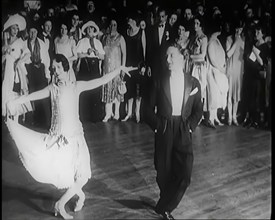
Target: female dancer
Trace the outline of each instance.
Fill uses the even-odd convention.
[[[80,211],[84,205],[85,195],[82,188],[91,176],[90,159],[88,148],[84,137],[82,125],[79,119],[79,96],[83,91],[95,89],[111,80],[123,71],[127,74],[136,68],[122,66],[100,78],[88,81],[76,81],[70,80],[69,67],[69,63],[67,59],[64,55],[58,54],[53,58],[53,64],[54,78],[52,83],[43,89],[26,96],[21,97],[8,103],[8,110],[10,115],[17,115],[16,106],[23,103],[51,97],[52,111],[52,118],[50,132],[47,134],[36,132],[25,127],[8,118],[7,125],[19,151],[20,158],[25,167],[35,180],[39,182],[54,184],[58,189],[68,188],[64,195],[55,203],[55,215],[59,214],[65,219],[70,219],[74,218],[65,211],[65,204],[76,194],[79,198],[76,204],[74,211]]]

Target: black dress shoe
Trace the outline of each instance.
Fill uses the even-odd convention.
[[[168,220],[175,220],[171,213],[172,212],[167,211],[160,213],[156,211],[157,213],[163,217],[163,219]]]
[[[206,120],[208,121],[205,121],[204,125],[207,127],[211,128],[216,129],[216,127],[210,120]]]
[[[165,214],[163,215],[164,219],[170,220],[174,220],[174,218],[170,212],[167,211],[163,213]]]

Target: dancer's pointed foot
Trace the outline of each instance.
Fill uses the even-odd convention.
[[[54,215],[57,216],[59,214],[65,219],[73,219],[73,216],[69,215],[65,210],[65,207],[60,206],[60,203],[58,202],[55,203],[54,211]]]
[[[76,203],[76,205],[74,211],[75,212],[79,211],[83,208],[84,204],[84,200],[83,199],[79,199]]]

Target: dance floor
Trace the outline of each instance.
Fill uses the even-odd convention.
[[[191,184],[178,207],[173,213],[176,219],[270,219],[271,215],[271,131],[248,129],[232,126],[222,126],[214,130],[200,125],[193,135],[194,163]],[[82,211],[73,214],[75,197],[66,205],[66,210],[77,219],[93,220],[110,219],[160,219],[152,209],[158,198],[159,191],[155,181],[156,173],[153,165],[154,143],[154,134],[145,123],[137,124],[133,121],[123,122],[111,121],[107,123],[100,122],[84,124],[84,130],[91,157],[91,164],[93,176],[85,186],[84,191],[86,195],[85,205]],[[55,202],[64,192],[56,189],[51,185],[36,182],[27,172],[19,159],[17,150],[4,124],[2,122],[2,220],[29,220],[40,219],[47,220],[62,219],[53,216],[53,207]]]

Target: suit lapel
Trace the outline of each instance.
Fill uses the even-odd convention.
[[[191,78],[189,75],[185,74],[184,75],[184,95],[183,99],[182,112],[183,113],[186,107],[186,104],[188,100],[192,87]]]

